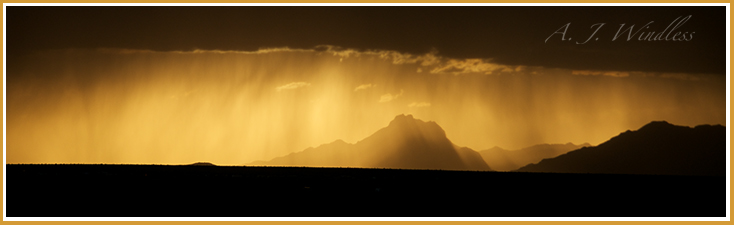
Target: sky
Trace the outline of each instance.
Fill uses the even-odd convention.
[[[197,49],[254,51],[264,47],[312,48],[319,45],[331,45],[360,50],[382,49],[415,54],[421,54],[437,50],[441,55],[452,58],[490,58],[504,64],[584,69],[706,73],[725,74],[725,7],[683,7],[679,6],[659,7],[466,7],[295,7],[10,7],[8,11],[8,36],[8,54],[19,54],[35,50],[67,48],[122,48],[164,51],[188,51]],[[643,31],[664,31],[676,18],[692,15],[676,32],[696,32],[691,41],[646,41],[619,39],[611,41],[623,23],[626,29],[633,24],[636,30],[652,21]],[[559,35],[542,42],[566,23],[571,23],[567,36],[580,38],[590,35],[594,24],[605,23],[597,35],[601,40],[581,45],[572,42],[563,42]]]
[[[133,163],[178,164],[204,161],[226,165],[238,165],[257,160],[266,160],[341,139],[352,144],[386,126],[397,114],[411,114],[420,120],[437,122],[455,144],[480,151],[494,146],[516,149],[542,143],[582,143],[599,144],[626,130],[634,130],[651,121],[664,120],[678,125],[722,124],[726,123],[726,94],[725,7],[14,7],[7,7],[7,103],[7,163]]]

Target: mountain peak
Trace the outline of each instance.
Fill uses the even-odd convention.
[[[671,124],[666,121],[653,121],[649,123],[640,128],[639,130],[645,130],[652,129],[650,130],[664,129],[672,127],[675,127],[676,125]]]
[[[338,139],[328,144],[337,144],[342,145],[349,144],[341,139]]]
[[[410,114],[407,115],[403,114],[399,114],[401,115],[397,115],[390,123],[389,126],[395,126],[404,124],[412,122],[414,122],[417,120]]]
[[[208,162],[195,162],[197,163],[189,164],[191,166],[216,166],[215,164]]]
[[[504,151],[506,150],[498,146],[495,146],[487,150],[490,151]]]
[[[331,148],[338,147],[343,147],[350,144],[346,142],[341,139],[338,139],[330,143],[323,144],[317,147],[333,147]],[[312,149],[314,148],[310,148],[308,149]]]
[[[420,119],[416,119],[411,115],[400,114],[395,117],[389,124],[387,128],[394,130],[399,130],[404,135],[413,135],[430,136],[435,138],[439,138],[446,139],[445,135],[445,131],[435,122],[431,121],[426,122]]]
[[[364,139],[354,144],[345,143],[342,139],[314,148],[309,148],[303,151],[292,153],[286,156],[276,158],[268,162],[256,162],[260,164],[311,166],[337,166],[387,168],[427,169],[474,170],[491,170],[484,161],[479,153],[466,147],[459,147],[455,145],[447,138],[444,130],[436,123],[431,121],[427,122],[417,119],[410,115],[401,114],[396,116],[387,127],[381,129]]]
[[[401,115],[396,115],[395,119],[413,119],[415,118],[411,115],[413,114],[404,115],[406,114],[399,114]]]

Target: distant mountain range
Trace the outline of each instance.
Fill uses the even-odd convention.
[[[526,165],[533,163],[537,163],[546,158],[552,158],[583,147],[588,147],[592,145],[586,143],[579,145],[575,145],[571,143],[565,144],[540,144],[516,150],[507,150],[496,146],[490,149],[479,151],[480,154],[487,164],[493,169],[497,171],[509,171],[516,170]]]
[[[340,140],[314,148],[310,148],[268,161],[258,161],[247,164],[250,165],[314,166],[319,167],[361,167],[384,168],[423,169],[465,170],[491,170],[477,152],[471,149],[454,145],[446,136],[445,132],[439,125],[432,121],[426,122],[415,118],[411,115],[398,115],[390,122],[388,126],[379,130],[372,135],[354,144],[350,144]]]
[[[593,173],[628,174],[690,175],[724,176],[726,172],[726,127],[719,125],[700,125],[693,128],[673,125],[663,121],[658,121],[647,124],[635,131],[627,131],[595,147],[585,147],[551,159],[545,159],[538,163],[525,166],[517,170],[525,172]]]
[[[542,144],[511,151],[497,147],[479,152],[453,144],[439,125],[432,121],[426,122],[415,118],[411,115],[398,115],[385,127],[359,142],[350,144],[340,140],[273,159],[269,161],[255,161],[246,165],[306,166],[321,167],[352,167],[422,169],[502,171],[577,173],[642,174],[677,175],[702,175],[721,176],[726,174],[726,128],[720,125],[701,125],[694,128],[673,125],[663,121],[650,123],[635,131],[627,131],[597,146],[591,146],[587,143],[580,145],[568,144]]]

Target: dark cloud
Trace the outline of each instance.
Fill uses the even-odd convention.
[[[38,50],[72,48],[107,48],[146,49],[160,51],[204,49],[209,50],[254,50],[265,47],[312,48],[319,45],[330,45],[361,50],[382,49],[414,54],[423,54],[433,51],[450,58],[492,58],[495,63],[586,70],[671,72],[676,73],[726,73],[725,7],[462,7],[231,7],[32,7],[8,6],[7,11],[7,47],[11,68],[13,58]],[[661,32],[678,17],[692,15],[677,31],[694,32],[691,41],[643,41],[622,39],[612,40],[622,24],[649,32]],[[599,39],[580,44],[593,30],[591,26],[598,23],[605,23],[596,35]],[[573,37],[572,41],[562,41],[560,34],[549,36],[570,22],[567,37]],[[652,21],[649,28],[641,27]]]

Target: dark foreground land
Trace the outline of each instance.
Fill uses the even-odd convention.
[[[7,217],[301,217],[620,217],[726,217],[726,177],[720,177],[580,174],[527,173],[415,170],[333,168],[184,166],[125,165],[7,165],[6,207]]]

